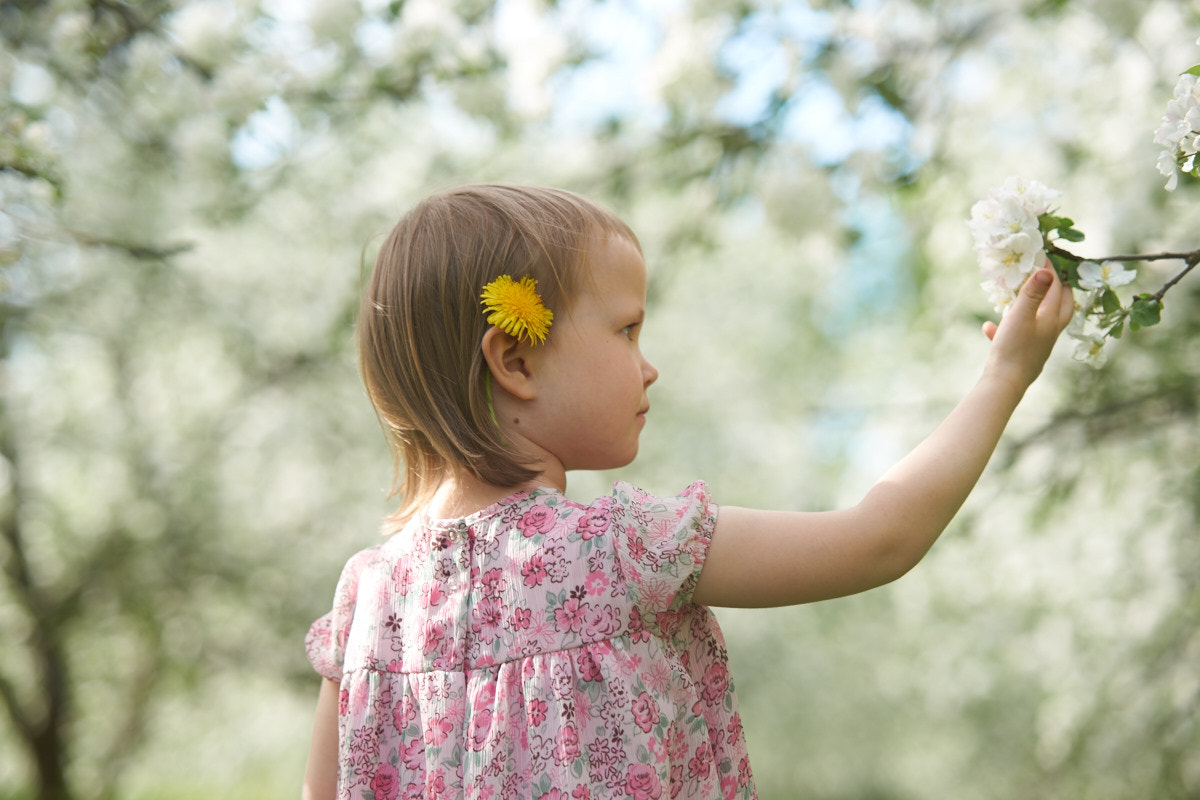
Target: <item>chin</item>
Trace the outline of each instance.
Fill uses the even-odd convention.
[[[636,446],[631,452],[620,454],[608,454],[594,458],[567,468],[580,470],[599,471],[626,467],[636,459],[637,453]]]
[[[614,468],[618,468],[628,466],[636,459],[638,452],[638,448],[635,446],[631,453],[619,459],[619,463],[614,464]]]

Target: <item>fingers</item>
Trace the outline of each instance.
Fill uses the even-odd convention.
[[[1071,314],[1074,310],[1073,297],[1070,291],[1058,278],[1051,268],[1042,268],[1033,273],[1023,285],[1013,309],[1017,313],[1049,321],[1056,325],[1069,304]],[[1070,317],[1069,313],[1066,320],[1062,323],[1064,328]]]
[[[1073,294],[1048,265],[1032,273],[1024,283],[1015,302],[1006,312],[1005,317],[1025,317],[1040,328],[1049,322],[1059,334],[1069,323],[1075,311]],[[982,333],[990,340],[994,340],[999,328],[996,323],[988,321],[983,324]]]
[[[1034,303],[1035,307],[1040,305],[1042,300],[1055,289],[1056,277],[1049,268],[1041,268],[1032,274],[1026,281],[1020,294],[1027,297]]]
[[[1036,284],[1030,288],[1030,297],[1038,301],[1037,315],[1040,319],[1053,325],[1056,334],[1062,332],[1070,322],[1075,310],[1074,296],[1069,286],[1062,282],[1051,268],[1044,268],[1033,276],[1028,283],[1034,283],[1036,278]]]
[[[1058,328],[1059,332],[1065,329],[1070,323],[1075,313],[1075,307],[1074,294],[1069,287],[1057,281],[1061,284],[1062,290],[1059,300],[1058,315]]]

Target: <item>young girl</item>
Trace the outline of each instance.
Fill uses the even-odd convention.
[[[1072,315],[1073,299],[1047,267],[1032,275],[1000,327],[984,325],[992,346],[980,381],[935,432],[881,479],[856,507],[822,514],[717,507],[703,482],[661,499],[623,482],[588,505],[564,497],[567,470],[623,467],[635,457],[657,371],[639,351],[647,277],[637,237],[620,219],[574,194],[550,189],[486,184],[428,198],[399,222],[380,253],[361,307],[360,355],[365,384],[396,455],[400,508],[385,527],[392,537],[350,559],[339,580],[331,612],[312,624],[306,651],[323,680],[304,789],[305,798],[567,798],[754,798],[755,791],[721,633],[708,606],[764,607],[802,603],[855,593],[893,581],[920,561],[976,483],[1010,416]]]

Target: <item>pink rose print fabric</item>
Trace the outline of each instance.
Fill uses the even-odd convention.
[[[691,602],[718,512],[702,482],[671,498],[656,498],[627,483],[616,483],[611,494],[583,506],[550,489],[525,490],[469,517],[455,520],[415,519],[383,544],[353,556],[342,572],[331,612],[312,624],[305,646],[316,671],[339,684],[339,798],[354,800],[465,798],[472,800],[697,800],[756,797],[722,635],[710,610]]]

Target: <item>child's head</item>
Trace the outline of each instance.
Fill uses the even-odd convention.
[[[488,368],[479,345],[489,327],[479,300],[484,286],[503,274],[517,280],[532,275],[547,307],[557,316],[567,312],[589,279],[586,254],[592,242],[614,234],[637,244],[637,238],[626,224],[610,212],[573,193],[549,188],[503,185],[475,185],[452,190],[427,198],[399,221],[383,245],[362,301],[359,346],[364,381],[396,457],[396,491],[403,496],[397,519],[405,518],[428,499],[456,465],[495,486],[517,486],[538,475],[502,437],[489,402]]]

